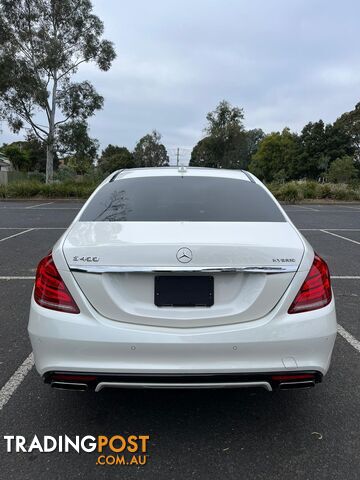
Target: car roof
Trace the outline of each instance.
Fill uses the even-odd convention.
[[[219,169],[215,168],[194,167],[180,166],[170,166],[168,167],[150,167],[126,169],[115,172],[109,177],[109,181],[119,180],[125,178],[132,178],[162,176],[192,176],[229,178],[250,181],[254,181],[252,177],[249,173],[242,170]]]

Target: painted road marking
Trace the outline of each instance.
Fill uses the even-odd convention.
[[[16,210],[20,210],[29,209],[37,207],[36,210],[80,210],[81,206],[79,207],[46,207],[44,208],[37,205],[36,206],[24,207],[0,207],[0,209]]]
[[[64,230],[69,227],[31,227],[30,230]],[[30,227],[0,227],[0,230],[21,230],[25,229]]]
[[[0,242],[2,242],[18,236],[29,232],[34,230],[34,228],[30,228],[30,229],[25,230],[21,232],[19,232],[10,236],[6,237],[2,239],[0,239]]]
[[[360,352],[360,341],[359,341],[348,332],[340,325],[338,323],[337,329],[338,333],[351,345],[359,352]]]
[[[331,276],[331,279],[339,279],[352,280],[356,280],[360,279],[360,276],[339,276],[333,275],[335,276]]]
[[[7,280],[5,281],[12,280],[34,280],[35,278],[35,276],[0,276],[0,280]]]
[[[355,232],[360,231],[360,229],[352,228],[326,228],[322,229],[316,228],[303,228],[297,230],[304,231],[321,231],[325,230],[330,231],[347,231],[351,232],[353,231]]]
[[[53,202],[48,202],[46,203],[38,204],[30,206],[24,207],[26,209],[31,209],[44,206],[45,205],[49,205],[55,203]]]
[[[0,390],[0,412],[4,406],[5,406],[27,375],[32,368],[34,364],[34,360],[33,353],[31,353],[18,368],[6,383]]]
[[[294,208],[302,209],[310,211],[316,211],[318,212],[319,210],[315,208],[307,206],[297,205],[293,207],[296,207]]]
[[[360,242],[337,234],[332,232],[321,229],[320,231],[324,233],[326,233],[333,236],[343,239],[356,244],[359,245],[360,245]]]

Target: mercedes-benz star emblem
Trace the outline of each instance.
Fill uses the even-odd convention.
[[[176,256],[179,262],[183,263],[187,263],[191,261],[193,257],[192,251],[188,248],[187,248],[183,247],[185,248],[180,248],[177,252]]]

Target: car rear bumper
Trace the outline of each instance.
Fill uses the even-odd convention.
[[[309,388],[322,381],[322,373],[313,371],[301,372],[295,372],[279,372],[251,374],[158,374],[154,375],[148,374],[113,374],[74,372],[47,372],[44,376],[44,381],[54,388],[66,390],[94,390],[98,392],[105,388],[128,388],[157,389],[161,388],[172,389],[194,389],[225,388],[262,388],[268,391],[280,389]]]
[[[107,320],[102,317],[84,314],[76,315],[47,310],[39,306],[32,300],[29,324],[29,333],[35,357],[36,368],[41,375],[57,372],[79,372],[111,375],[168,375],[209,374],[214,375],[229,374],[252,375],[287,372],[317,372],[320,376],[327,373],[336,336],[336,317],[333,301],[327,307],[311,312],[291,315],[285,314],[246,323],[191,329],[154,327],[129,324]]]

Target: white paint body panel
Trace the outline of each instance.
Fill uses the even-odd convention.
[[[315,370],[325,374],[328,368],[336,335],[336,319],[334,301],[325,307],[311,312],[289,315],[287,311],[304,281],[312,263],[314,254],[312,248],[296,229],[280,206],[286,221],[277,223],[145,222],[120,222],[108,223],[78,222],[86,204],[53,249],[53,259],[65,283],[80,309],[80,314],[76,315],[44,309],[31,300],[29,331],[37,368],[40,374],[55,370],[64,371],[118,373],[245,373],[304,370]],[[155,307],[153,299],[154,273],[101,273],[71,272],[69,266],[74,267],[73,256],[83,255],[99,257],[99,265],[105,266],[172,267],[179,266],[176,256],[177,249],[185,246],[193,251],[192,267],[215,267],[274,266],[273,258],[293,258],[298,272],[273,274],[236,272],[215,274],[215,303],[213,307],[173,308]],[[189,169],[186,174],[224,176],[243,180],[247,178],[242,172],[204,169]],[[120,176],[179,175],[177,169],[141,169],[120,173]]]

